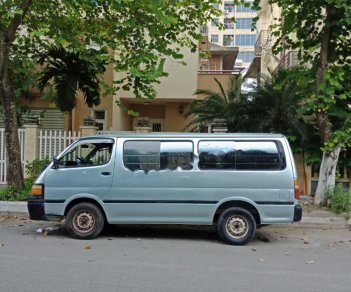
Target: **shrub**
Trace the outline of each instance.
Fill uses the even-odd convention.
[[[346,215],[346,217],[350,218],[351,206],[351,195],[349,191],[344,188],[342,184],[337,184],[334,189],[330,192],[329,191],[328,197],[330,202],[330,206],[332,211],[338,214],[342,213]]]
[[[28,175],[33,178],[36,177],[50,164],[51,160],[47,158],[46,158],[42,160],[36,159],[31,162],[26,161],[25,170]]]
[[[7,201],[12,201],[16,200],[17,195],[17,191],[15,187],[12,185],[10,185],[0,190],[0,200]]]
[[[51,161],[47,158],[43,160],[36,159],[31,162],[27,162],[25,166],[26,173],[31,177],[24,179],[24,185],[22,189],[18,191],[16,189],[12,184],[0,190],[0,200],[9,201],[21,201],[26,200],[29,196],[34,181],[37,176],[48,166]]]

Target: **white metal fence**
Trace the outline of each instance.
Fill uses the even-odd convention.
[[[58,130],[41,130],[39,137],[39,159],[43,159],[47,158],[52,159],[56,155],[63,151],[65,148],[76,140],[81,136],[81,132],[69,132]]]
[[[0,128],[0,184],[6,184],[7,182],[7,154],[5,140],[5,132],[3,128]],[[19,129],[18,131],[20,146],[21,157],[22,167],[24,167],[24,146],[25,130],[23,129]]]

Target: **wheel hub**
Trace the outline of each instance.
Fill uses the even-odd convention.
[[[248,231],[248,225],[247,221],[243,218],[239,216],[233,216],[229,218],[228,219],[226,223],[226,229],[229,236],[236,239],[241,238],[247,235]]]
[[[91,231],[94,226],[95,222],[94,217],[91,213],[86,211],[83,211],[78,213],[74,216],[73,223],[74,228],[81,233],[86,233],[90,231]]]

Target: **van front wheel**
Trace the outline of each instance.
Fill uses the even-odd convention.
[[[217,231],[222,240],[227,243],[234,245],[244,245],[251,241],[254,235],[256,228],[256,223],[254,218],[250,212],[245,209],[237,207],[232,207],[222,212],[217,223]]]
[[[73,206],[68,212],[66,218],[66,228],[70,235],[75,238],[80,239],[91,239],[97,237],[101,232],[104,226],[104,218],[101,210],[95,205],[91,203],[84,202]]]

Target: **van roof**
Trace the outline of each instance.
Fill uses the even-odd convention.
[[[119,132],[110,132],[97,135],[89,136],[85,136],[81,138],[143,138],[245,138],[256,139],[254,138],[261,139],[271,139],[284,138],[284,135],[280,134],[255,133],[183,133],[175,132],[177,133],[165,132],[158,132],[146,133],[130,132],[123,131]]]

